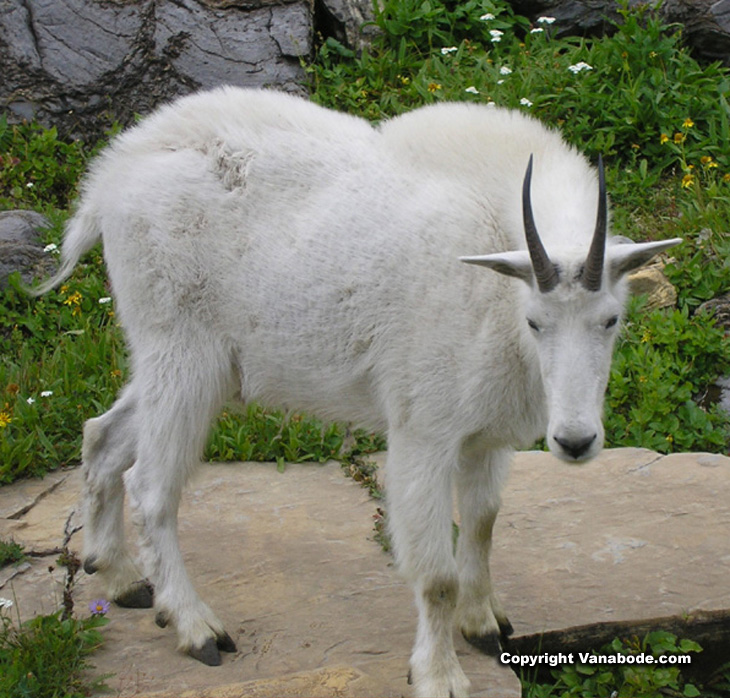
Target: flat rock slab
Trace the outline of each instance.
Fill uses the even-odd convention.
[[[223,620],[239,651],[225,656],[221,667],[206,667],[176,651],[174,631],[157,628],[153,611],[112,607],[104,632],[105,646],[92,657],[98,674],[114,673],[106,684],[119,696],[279,696],[401,696],[407,694],[408,659],[415,632],[415,611],[411,592],[393,568],[392,559],[374,540],[373,518],[378,505],[361,486],[345,476],[339,465],[290,465],[280,474],[273,464],[204,465],[189,485],[180,510],[180,539],[187,568],[198,591]],[[72,471],[44,497],[24,483],[0,489],[0,501],[12,497],[15,488],[25,487],[34,506],[9,524],[13,537],[28,548],[44,549],[61,543],[65,521],[78,504],[82,472]],[[21,615],[54,611],[62,597],[63,569],[48,570],[55,557],[32,561],[32,565],[11,581]],[[456,645],[475,695],[520,696],[519,681],[510,669],[479,653],[459,638]],[[87,602],[104,595],[95,578],[79,573],[75,596],[78,614],[85,614]],[[81,532],[73,538],[71,549],[81,550]],[[24,507],[16,496],[10,511]],[[12,597],[7,584],[0,596]]]
[[[344,476],[339,466],[292,465],[280,474],[272,464],[205,465],[190,484],[180,511],[181,542],[187,567],[199,592],[221,617],[238,646],[237,654],[225,655],[222,667],[208,668],[176,652],[174,632],[157,628],[152,611],[111,608],[103,648],[92,657],[99,673],[114,673],[107,683],[120,696],[386,696],[409,695],[405,677],[415,626],[415,612],[410,591],[373,538],[373,517],[377,505],[359,485]],[[569,466],[538,452],[518,453],[495,532],[492,575],[518,635],[608,620],[643,619],[692,611],[730,609],[730,458],[707,454],[660,455],[643,449],[608,450],[587,466]],[[34,550],[60,546],[65,521],[78,504],[82,473],[69,471],[51,476],[46,487],[28,481],[0,489],[0,531]],[[0,596],[15,597],[22,616],[58,608],[64,575],[50,555],[0,573]],[[476,695],[520,696],[519,684],[511,670],[473,650],[457,636],[457,651]],[[95,578],[79,573],[76,595],[78,614],[85,614],[87,602],[104,594]],[[81,550],[81,532],[72,539],[72,549]]]

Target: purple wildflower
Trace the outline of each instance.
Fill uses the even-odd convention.
[[[103,599],[98,599],[89,603],[89,609],[92,615],[106,615],[109,611],[111,606],[110,602]]]

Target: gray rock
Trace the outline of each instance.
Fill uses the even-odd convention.
[[[730,291],[705,302],[698,306],[698,312],[706,312],[712,315],[719,326],[730,332]]]
[[[41,231],[50,225],[48,221],[42,214],[31,211],[0,211],[0,290],[6,288],[9,275],[16,271],[20,271],[22,280],[29,284],[34,278],[51,274],[56,268],[54,256],[44,251],[44,246],[41,239]]]
[[[720,61],[730,67],[730,0],[664,0],[658,11],[666,23],[678,23],[684,26],[682,34],[684,42],[689,46],[696,57],[705,61]],[[618,3],[614,0],[511,0],[516,13],[524,15],[534,20],[541,15],[555,16],[556,21],[551,30],[556,36],[577,35],[602,35],[611,29],[612,23],[621,18],[617,11]],[[647,5],[644,0],[629,0],[629,6]]]
[[[185,0],[130,0],[126,2],[88,2],[84,0],[4,0],[0,7],[0,102],[12,119],[33,118],[47,125],[56,125],[64,133],[98,139],[114,120],[128,126],[138,113],[147,113],[159,104],[191,91],[227,83],[244,86],[271,86],[299,92],[305,75],[299,60],[312,52],[312,9],[307,0],[273,3],[267,0],[228,2]]]

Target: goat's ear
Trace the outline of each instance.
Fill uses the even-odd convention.
[[[480,256],[470,256],[460,257],[460,261],[487,267],[499,273],[521,279],[528,283],[532,283],[534,274],[531,260],[528,251],[507,251],[509,252],[498,253]]]
[[[656,255],[682,242],[681,238],[675,238],[667,240],[654,242],[628,244],[619,244],[608,246],[606,251],[611,277],[615,282],[624,275],[642,266],[648,262]]]

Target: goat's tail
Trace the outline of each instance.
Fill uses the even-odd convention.
[[[61,248],[61,267],[54,276],[33,288],[25,286],[24,289],[29,295],[40,296],[58,285],[69,277],[83,255],[91,249],[101,236],[101,231],[95,214],[82,206],[67,224],[64,238]]]

